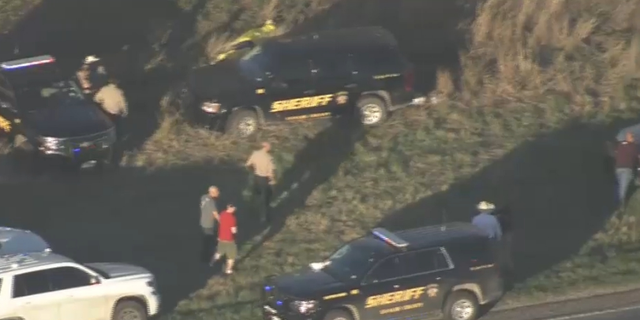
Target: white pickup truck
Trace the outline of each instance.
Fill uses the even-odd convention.
[[[159,313],[160,297],[156,290],[154,276],[147,270],[141,267],[122,263],[98,263],[80,264],[67,257],[54,253],[46,242],[38,235],[26,230],[0,227],[0,320],[145,320]]]

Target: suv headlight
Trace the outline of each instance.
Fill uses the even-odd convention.
[[[60,149],[64,147],[64,144],[62,140],[55,138],[45,137],[41,137],[43,138],[39,138],[40,143],[41,143],[43,148],[48,149]]]
[[[290,303],[290,308],[302,314],[307,315],[312,313],[316,311],[318,302],[316,301],[311,300],[309,301],[294,301]]]
[[[202,104],[201,108],[204,112],[209,113],[217,113],[220,111],[221,105],[218,103],[210,102],[206,102]]]

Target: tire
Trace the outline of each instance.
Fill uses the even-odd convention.
[[[360,122],[363,126],[374,126],[378,125],[382,123],[386,120],[388,116],[388,112],[386,104],[381,98],[370,96],[365,96],[358,100],[356,106],[356,110],[358,118]]]
[[[243,138],[249,137],[257,132],[259,122],[257,114],[254,111],[245,109],[238,109],[232,113],[229,117],[225,126],[225,134],[227,134]]]
[[[354,320],[351,314],[348,312],[341,310],[333,310],[329,312],[324,316],[323,320]]]
[[[112,320],[128,320],[132,319],[139,320],[147,320],[148,318],[147,312],[145,306],[137,302],[133,301],[122,301],[115,306],[114,311],[112,316]]]
[[[451,293],[446,300],[443,310],[444,318],[442,319],[449,320],[476,320],[478,316],[479,312],[479,305],[476,297],[472,293],[461,291]],[[455,310],[461,308],[467,308],[467,312],[461,315],[462,310]]]

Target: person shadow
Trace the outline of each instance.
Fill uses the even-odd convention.
[[[248,250],[241,255],[237,262],[238,267],[241,268],[242,262],[265,243],[279,233],[285,226],[288,217],[297,213],[296,210],[305,206],[307,200],[318,186],[322,185],[337,173],[339,167],[352,153],[356,144],[364,138],[366,129],[350,118],[337,118],[330,120],[330,125],[308,141],[303,149],[296,154],[293,166],[284,172],[273,189],[273,194],[271,212],[271,224],[266,227],[255,223],[259,218],[257,214],[253,214],[246,216],[239,222],[252,227],[247,236],[243,237],[240,241],[245,242],[252,242]]]

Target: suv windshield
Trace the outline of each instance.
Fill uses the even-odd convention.
[[[66,105],[77,102],[83,101],[84,97],[81,91],[75,83],[68,80],[62,81],[32,84],[16,89],[16,97],[20,108],[26,111],[31,111],[43,108],[49,108]]]
[[[242,72],[247,76],[258,81],[260,81],[265,78],[267,72],[267,68],[269,61],[268,57],[264,52],[261,46],[256,46],[242,57],[239,61],[239,66]]]
[[[370,268],[375,261],[374,258],[374,252],[367,246],[360,245],[356,242],[353,242],[344,246],[331,255],[327,261],[327,262],[331,262],[322,269],[324,271],[342,281],[356,281],[362,278]]]

